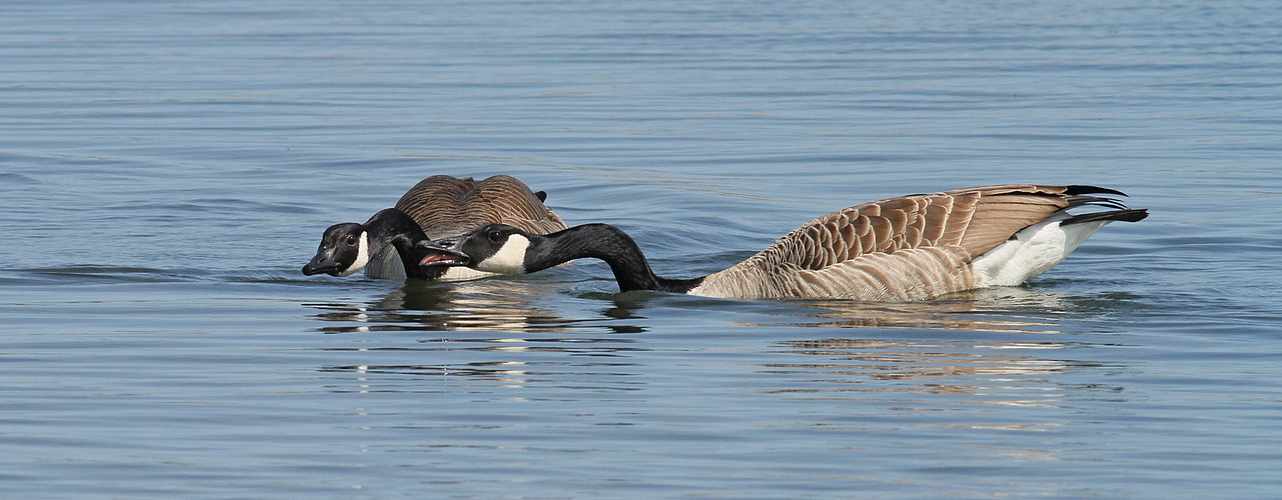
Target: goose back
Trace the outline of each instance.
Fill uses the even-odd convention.
[[[456,178],[444,174],[423,179],[402,196],[395,206],[419,223],[429,238],[434,239],[461,235],[481,225],[492,223],[504,223],[535,234],[547,234],[565,229],[566,225],[558,215],[543,204],[542,200],[522,182],[510,176],[500,174],[477,182],[472,177]]]
[[[1087,204],[1121,206],[1110,199],[1092,196],[1088,193],[1121,194],[1107,189],[1078,186],[1001,185],[889,198],[858,205],[817,218],[792,231],[761,252],[735,266],[709,276],[689,293],[707,296],[745,298],[850,298],[865,300],[917,300],[981,286],[981,279],[970,265],[972,260],[1011,239],[1016,233],[1045,220],[1066,209]]]
[[[543,203],[543,199],[522,182],[508,175],[495,175],[476,182],[472,177],[457,178],[446,175],[436,175],[421,180],[400,198],[394,208],[403,212],[417,222],[428,238],[433,240],[461,235],[481,225],[492,223],[504,223],[532,233],[547,234],[565,229],[566,225],[560,217]],[[374,278],[406,279],[404,267],[395,249],[390,244],[375,249],[365,269],[367,275]],[[452,280],[474,279],[492,274],[460,267],[449,269],[441,279]]]

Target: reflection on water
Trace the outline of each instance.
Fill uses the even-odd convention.
[[[792,302],[814,312],[798,315],[805,321],[787,321],[773,325],[857,328],[902,328],[1025,333],[1057,333],[1059,316],[1076,309],[1071,296],[1062,293],[1038,291],[1022,287],[1003,287],[961,292],[936,300],[915,302],[807,301]]]
[[[502,331],[522,333],[562,333],[600,330],[609,333],[644,333],[650,323],[637,312],[652,307],[680,306],[708,312],[708,319],[726,311],[749,312],[730,320],[730,325],[768,327],[788,326],[856,328],[889,328],[1053,334],[1061,332],[1060,324],[1076,314],[1091,313],[1100,300],[1115,307],[1124,297],[1099,298],[1038,289],[1032,286],[1006,287],[959,292],[936,300],[903,303],[838,300],[788,301],[736,301],[644,292],[616,293],[584,292],[568,294],[576,299],[592,303],[592,311],[565,311],[567,293],[554,285],[515,277],[452,283],[407,282],[376,300],[360,303],[306,304],[326,312],[316,316],[329,324],[318,329],[326,334],[377,331]]]
[[[316,317],[325,322],[356,324],[330,325],[318,329],[325,333],[344,333],[378,331],[500,331],[526,333],[561,333],[596,326],[612,333],[636,333],[643,330],[635,326],[598,324],[606,321],[631,318],[636,306],[621,302],[603,312],[603,317],[580,319],[569,318],[555,310],[537,306],[537,302],[552,293],[546,286],[539,286],[513,279],[492,279],[444,285],[410,281],[378,300],[364,304],[331,303],[307,305],[326,311]]]
[[[350,373],[360,377],[371,375],[382,375],[428,377],[451,377],[496,383],[502,387],[515,388],[534,383],[579,378],[599,380],[591,385],[590,389],[613,390],[637,390],[637,386],[624,383],[620,377],[636,375],[626,369],[637,364],[624,362],[612,363],[595,362],[574,365],[582,370],[550,369],[539,364],[519,361],[492,361],[434,365],[350,365],[321,367],[320,372]],[[577,389],[590,388],[584,384],[576,383],[571,386]],[[555,364],[554,368],[565,368],[566,364]]]
[[[444,285],[410,282],[364,304],[315,304],[323,333],[402,332],[457,332],[438,336],[383,337],[379,345],[346,348],[354,351],[416,353],[407,363],[385,358],[324,367],[322,371],[398,377],[452,376],[515,387],[537,382],[566,387],[588,384],[619,389],[635,389],[622,380],[647,359],[636,354],[650,351],[642,334],[658,325],[641,314],[647,307],[690,307],[705,321],[712,321],[716,314],[732,311],[726,323],[775,330],[781,327],[908,328],[923,330],[928,340],[898,340],[870,337],[841,337],[780,341],[754,348],[751,343],[739,347],[762,360],[747,362],[760,374],[779,375],[764,392],[825,399],[841,393],[910,393],[972,397],[965,404],[1020,406],[1052,406],[1066,398],[1116,393],[1119,388],[1065,382],[1065,374],[1104,368],[1104,363],[1071,359],[1067,352],[1085,352],[1089,344],[1035,340],[1056,332],[1061,319],[1080,309],[1074,296],[1025,288],[1005,288],[968,292],[933,301],[909,303],[873,303],[846,301],[749,302],[712,300],[660,294],[591,294],[579,297],[590,307],[576,311],[555,287],[520,279],[494,279]],[[1003,340],[952,339],[957,331],[990,333],[989,337],[1017,337]],[[747,311],[759,318],[784,318],[778,322],[742,323]],[[780,354],[804,356],[795,362],[780,362]],[[944,340],[929,339],[931,330],[946,331]]]
[[[574,318],[571,313],[538,306],[551,292],[547,286],[510,279],[492,279],[441,285],[410,281],[375,301],[363,304],[310,304],[323,311],[315,316],[327,325],[317,330],[329,334],[376,332],[458,332],[439,337],[416,337],[408,347],[389,337],[384,345],[333,349],[369,353],[416,354],[419,358],[435,359],[438,363],[410,364],[354,364],[321,367],[321,371],[351,373],[359,377],[374,376],[448,377],[487,382],[510,388],[541,382],[567,386],[625,390],[634,388],[620,376],[632,375],[626,368],[636,364],[624,358],[626,353],[639,350],[634,340],[616,334],[644,332],[638,325],[614,323],[638,318],[633,313],[640,306],[621,301],[604,310],[593,310],[590,317]]]
[[[803,382],[794,386],[771,391],[775,393],[820,394],[831,397],[836,393],[862,392],[923,393],[942,395],[977,396],[965,403],[1004,406],[1055,406],[1066,398],[1079,398],[1089,392],[1095,398],[1120,392],[1122,388],[1088,384],[1074,385],[1063,380],[1073,372],[1110,368],[1106,363],[1069,359],[1063,356],[1051,357],[1051,353],[1060,354],[1090,346],[1078,343],[1031,341],[897,341],[851,338],[828,338],[779,342],[780,352],[818,358],[791,363],[764,363],[762,372],[801,377]],[[896,382],[892,384],[868,384],[869,380]]]

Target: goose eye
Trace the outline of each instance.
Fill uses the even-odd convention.
[[[497,231],[490,231],[487,236],[491,243],[499,243],[502,239],[502,234]]]
[[[357,238],[353,235],[349,235],[347,238],[346,243],[349,245],[355,245],[357,242]]]

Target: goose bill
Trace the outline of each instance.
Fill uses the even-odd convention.
[[[457,249],[462,243],[461,239],[450,238],[434,241],[436,242],[419,242],[418,247],[428,250],[426,254],[421,260],[419,266],[465,266],[470,262],[470,258]]]
[[[342,266],[330,258],[329,252],[321,251],[302,268],[303,275],[310,276],[323,273],[336,276]]]

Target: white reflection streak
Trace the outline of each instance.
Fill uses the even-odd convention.
[[[503,370],[496,372],[505,376],[499,381],[507,383],[501,387],[510,388],[524,388],[529,381],[527,377],[528,372],[523,370]],[[512,361],[499,363],[502,366],[525,366],[526,362]]]

